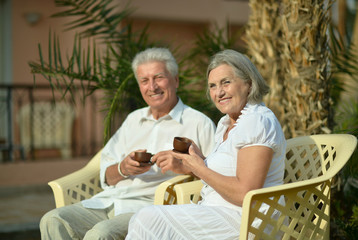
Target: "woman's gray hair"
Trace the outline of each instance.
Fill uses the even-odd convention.
[[[156,61],[164,62],[168,71],[172,76],[172,77],[176,77],[178,74],[178,66],[176,61],[171,52],[166,48],[149,48],[141,52],[137,53],[132,62],[132,69],[135,75],[135,76],[137,80],[137,69],[139,65],[146,63]]]
[[[212,58],[207,69],[207,79],[211,71],[221,65],[226,64],[232,67],[234,74],[245,82],[251,84],[251,90],[248,96],[248,103],[261,103],[264,97],[269,91],[269,87],[253,63],[249,59],[249,58],[242,54],[238,52],[233,50],[228,49],[217,53]]]

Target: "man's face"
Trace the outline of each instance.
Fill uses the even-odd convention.
[[[176,105],[177,101],[176,89],[177,89],[179,85],[179,81],[177,77],[172,75],[168,72],[164,63],[162,62],[154,61],[139,65],[137,69],[137,78],[139,85],[140,91],[145,102],[150,106],[152,113],[155,118],[158,118],[165,115],[169,113],[172,108]]]

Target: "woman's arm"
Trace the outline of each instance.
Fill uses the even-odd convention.
[[[273,156],[273,151],[271,148],[263,146],[251,146],[239,150],[237,154],[237,170],[235,178],[222,175],[206,167],[205,165],[199,164],[191,158],[183,158],[183,163],[189,165],[195,175],[203,180],[220,194],[224,199],[233,204],[242,206],[244,197],[248,191],[255,189],[262,188],[264,184]]]

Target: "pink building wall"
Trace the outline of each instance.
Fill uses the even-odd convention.
[[[206,27],[215,25],[224,26],[227,20],[234,26],[240,26],[244,25],[248,18],[249,13],[248,2],[244,1],[202,0],[182,0],[178,1],[156,0],[132,0],[130,5],[136,9],[130,18],[134,23],[134,27],[138,29],[144,27],[149,21],[150,25],[149,31],[150,35],[153,40],[160,40],[169,43],[175,47],[180,46],[181,51],[186,51],[193,46],[193,42],[197,34]],[[48,46],[49,30],[59,35],[60,39],[61,47],[63,51],[62,56],[72,51],[73,39],[74,31],[64,32],[64,28],[63,23],[68,20],[64,18],[51,18],[50,16],[60,10],[55,5],[54,0],[5,0],[11,1],[12,57],[12,83],[17,84],[33,84],[33,78],[28,62],[39,60],[38,45],[40,43],[42,47],[44,59],[46,59],[48,52]],[[104,113],[99,112],[102,108],[99,102],[96,107],[88,104],[84,106],[77,104],[76,109],[77,115],[75,128],[73,136],[73,141],[78,145],[82,145],[84,141],[95,142],[100,146],[103,141],[103,122]],[[86,120],[94,109],[98,110],[94,117],[97,126],[94,126]],[[35,23],[30,23],[27,18],[27,14],[38,14],[39,18]],[[93,149],[77,149],[75,154],[79,155],[84,153],[92,154]],[[96,138],[86,135],[88,127],[94,129]],[[40,84],[47,84],[48,82],[40,76],[36,76],[36,81]],[[125,6],[125,1],[117,0],[119,6]],[[15,137],[18,142],[18,130],[15,130]],[[18,109],[14,108],[15,114]]]

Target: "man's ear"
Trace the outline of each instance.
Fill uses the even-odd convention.
[[[179,77],[178,74],[175,78],[176,84],[176,88],[180,87],[179,86]]]

